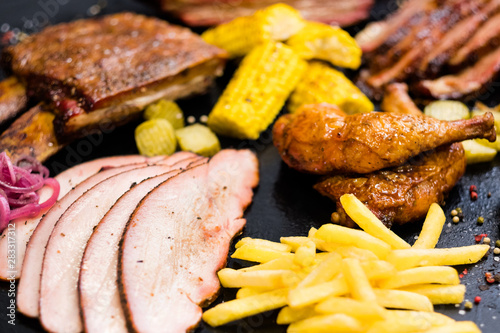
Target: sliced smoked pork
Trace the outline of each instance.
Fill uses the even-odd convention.
[[[145,180],[132,188],[121,197],[106,214],[97,226],[88,242],[82,260],[80,272],[79,285],[80,306],[85,332],[89,333],[112,332],[126,332],[126,321],[120,302],[117,281],[117,268],[119,243],[128,220],[138,204],[151,190],[163,182],[179,173],[181,169],[177,169],[159,176]],[[188,166],[191,167],[193,163],[206,163],[206,159],[193,158],[193,162]]]
[[[103,168],[119,166],[127,164],[150,162],[150,159],[139,155],[131,155],[129,156],[120,156],[103,158],[83,163],[66,170],[54,177],[60,183],[60,190],[58,199],[60,199],[74,187]],[[7,246],[8,240],[6,236],[9,229],[5,229],[0,236],[0,279],[5,279],[20,278],[21,270],[27,243],[40,220],[45,212],[41,212],[38,217],[18,219],[13,221],[16,233],[16,260],[14,269],[8,267],[7,252]],[[44,187],[38,193],[40,196],[40,202],[47,200],[53,191],[48,187]]]
[[[199,322],[202,313],[201,306],[211,302],[216,296],[220,287],[216,272],[225,265],[231,239],[242,230],[246,222],[242,218],[244,209],[250,204],[253,196],[252,190],[258,183],[258,162],[254,154],[247,150],[223,150],[212,158],[208,163],[187,170],[161,184],[147,195],[138,206],[131,217],[122,240],[118,275],[121,294],[129,330],[141,332],[184,332],[192,328]]]
[[[77,199],[60,217],[51,234],[47,244],[43,260],[42,273],[40,279],[40,318],[42,325],[50,332],[80,332],[82,328],[79,306],[77,286],[81,260],[86,244],[92,233],[94,228],[117,200],[122,195],[134,185],[148,178],[157,176],[170,171],[175,168],[167,165],[157,165],[133,169],[120,173],[101,182],[90,189]]]
[[[23,277],[19,284],[17,298],[17,304],[19,311],[30,317],[38,317],[39,313],[40,277],[44,252],[51,233],[57,221],[70,205],[89,189],[104,180],[119,173],[139,167],[147,165],[147,163],[142,163],[138,164],[131,164],[109,169],[105,169],[91,177],[90,177],[71,190],[50,209],[41,220],[30,238],[26,248],[25,261],[21,273]],[[179,160],[194,156],[194,154],[181,152],[173,155],[165,159],[162,163],[173,164]],[[148,161],[158,161],[158,158],[145,160]],[[140,157],[137,161],[145,161],[144,157]],[[110,165],[108,160],[104,166]],[[130,162],[135,161],[133,157]]]

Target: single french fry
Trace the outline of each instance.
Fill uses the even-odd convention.
[[[420,294],[427,297],[434,304],[458,304],[463,302],[465,296],[466,286],[461,284],[455,285],[440,285],[427,284],[423,285],[418,285],[401,288],[401,290],[409,291],[411,292]]]
[[[261,288],[278,288],[289,287],[297,283],[299,280],[296,273],[288,270],[270,270],[248,271],[244,272],[225,267],[218,272],[218,276],[222,286],[226,288],[256,287]]]
[[[287,237],[282,237],[280,238],[280,242],[291,247],[291,251],[294,252],[301,246],[308,245],[312,241],[309,237],[299,236],[291,236]]]
[[[383,259],[388,255],[391,250],[391,247],[383,241],[370,235],[366,232],[332,224],[325,224],[319,228],[315,235],[315,237],[323,240],[327,242],[335,243],[345,245],[350,245],[369,250],[373,252],[378,258]]]
[[[261,294],[267,292],[272,291],[268,288],[246,287],[242,287],[237,291],[236,296],[237,299],[244,298]]]
[[[278,314],[276,322],[280,325],[285,325],[318,315],[318,313],[314,310],[314,306],[309,306],[298,308],[294,308],[287,306],[283,307]]]
[[[400,290],[378,289],[373,289],[376,296],[376,301],[379,305],[387,308],[404,309],[420,311],[433,311],[433,306],[431,302],[427,297],[417,293],[413,292],[406,291]]]
[[[320,313],[327,314],[338,313],[342,313],[364,321],[372,321],[383,320],[386,316],[385,314],[386,310],[377,304],[364,301],[360,301],[344,297],[331,297],[315,306],[315,310]]]
[[[316,256],[316,246],[314,242],[310,240],[309,241],[298,247],[295,253],[294,259],[294,263],[303,267],[311,265],[313,263]]]
[[[301,307],[313,304],[323,300],[328,297],[335,296],[341,296],[349,293],[349,288],[343,276],[339,276],[333,280],[328,282],[323,283],[309,287],[301,288],[296,288],[291,290],[288,296],[288,304],[292,307]]]
[[[304,332],[311,333],[329,333],[333,332],[346,333],[350,332],[354,333],[363,331],[363,324],[358,320],[344,314],[334,314],[332,315],[328,315],[312,317],[298,322],[292,323],[287,330],[288,333],[300,333]]]
[[[246,244],[249,245],[256,247],[261,247],[276,250],[276,251],[289,252],[292,250],[292,247],[289,245],[270,241],[262,239],[257,239],[248,237],[244,237],[240,241],[236,243],[235,247],[236,249]]]
[[[385,226],[363,203],[352,194],[343,194],[340,199],[342,206],[350,218],[367,233],[387,243],[394,249],[407,249],[411,247],[410,245]]]
[[[355,258],[361,261],[365,261],[378,260],[378,258],[373,252],[369,250],[363,249],[353,246],[340,246],[335,249],[335,252],[339,254],[344,258]]]
[[[442,326],[430,328],[426,333],[481,333],[481,331],[474,322],[470,321],[458,321],[456,322],[452,323]]]
[[[369,302],[374,302],[377,298],[363,269],[358,259],[347,258],[342,260],[342,272],[344,276],[352,297],[357,300]]]
[[[282,256],[288,256],[293,259],[293,254],[275,250],[267,248],[260,248],[253,245],[245,244],[236,249],[236,250],[231,257],[233,258],[250,261],[262,263],[268,262],[274,259],[278,258]]]
[[[397,250],[392,251],[388,256],[386,260],[390,262],[399,270],[403,270],[414,267],[421,266],[428,266],[459,265],[475,263],[479,261],[486,254],[489,249],[489,245],[481,244],[475,245],[451,248],[427,249],[419,249]]]
[[[453,268],[448,266],[425,266],[423,267],[418,267],[398,272],[390,278],[380,282],[379,287],[383,289],[396,289],[407,286],[412,285],[431,283],[454,285],[458,285],[460,282],[457,271]]]
[[[293,262],[293,256],[282,256],[267,262],[261,264],[243,268],[239,270],[245,272],[261,270],[295,270],[299,267]]]
[[[422,229],[418,238],[412,247],[412,248],[417,249],[430,249],[435,247],[438,241],[442,231],[443,226],[446,220],[446,218],[442,209],[437,203],[433,203],[430,207],[426,216]]]
[[[314,236],[318,229],[314,227],[311,227],[308,233],[308,237],[310,238],[314,238]]]
[[[284,288],[240,299],[237,299],[221,303],[210,309],[204,312],[202,317],[205,322],[211,326],[214,327],[220,326],[239,319],[263,312],[280,308],[287,304],[287,297],[289,290],[288,288]]]
[[[435,326],[442,326],[456,322],[453,319],[442,314],[434,312],[415,311],[407,310],[385,310],[386,318],[384,321],[380,321],[373,324],[368,331],[370,333],[402,333],[427,332],[427,330]]]
[[[340,255],[336,253],[328,253],[326,257],[320,262],[316,268],[311,271],[297,286],[297,288],[302,288],[321,283],[329,281],[332,279],[340,272],[342,259]]]
[[[394,266],[390,263],[386,261],[380,260],[371,260],[367,261],[361,261],[361,265],[367,276],[369,280],[387,279],[393,276],[397,271]]]

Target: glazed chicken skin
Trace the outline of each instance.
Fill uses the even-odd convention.
[[[284,115],[278,119],[273,128],[273,141],[285,163],[298,171],[321,175],[336,174],[363,174],[404,164],[407,160],[421,153],[443,145],[475,138],[485,138],[492,142],[496,139],[493,114],[489,113],[471,119],[447,122],[428,117],[406,114],[375,112],[343,116],[326,108],[318,108],[308,107],[296,113]]]
[[[353,194],[360,200],[388,227],[394,224],[403,224],[424,218],[431,204],[435,202],[442,202],[445,196],[452,188],[464,173],[466,168],[466,161],[463,147],[461,143],[455,143],[450,145],[442,146],[433,151],[423,153],[402,166],[365,175],[354,176],[338,175],[326,178],[314,186],[317,191],[335,202],[340,219],[339,223],[347,226],[354,227],[354,223],[346,214],[340,202],[340,197],[344,194]]]

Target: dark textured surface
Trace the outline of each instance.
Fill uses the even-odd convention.
[[[256,151],[260,161],[261,181],[252,204],[245,215],[248,221],[243,236],[259,237],[277,241],[280,236],[295,235],[305,235],[311,226],[317,227],[329,221],[329,216],[335,207],[334,203],[322,197],[311,188],[318,178],[297,173],[282,163],[276,150],[271,143],[269,130],[256,141],[237,141],[223,140],[223,146],[228,147],[250,148]],[[448,220],[437,247],[445,247],[475,244],[474,235],[486,232],[493,241],[500,238],[499,226],[500,214],[500,156],[494,162],[468,167],[465,175],[451,192],[444,208]],[[457,267],[461,273],[465,267],[469,272],[462,280],[467,286],[466,298],[471,300],[478,295],[482,297],[482,302],[464,315],[458,313],[463,306],[436,306],[436,310],[459,320],[473,320],[487,333],[499,332],[500,319],[500,290],[497,284],[489,286],[489,290],[481,291],[479,287],[485,285],[484,271],[500,272],[500,265],[491,254],[476,265]],[[109,129],[107,134],[88,137],[74,143],[61,151],[45,164],[55,173],[82,161],[109,155],[136,153],[133,136],[135,123],[118,129]],[[213,330],[202,323],[197,332],[284,332],[286,328],[275,325],[275,312],[270,312]],[[7,21],[14,27],[22,27],[24,17],[30,18],[38,11],[42,10],[37,1],[19,0],[1,0],[0,5],[0,26]],[[38,321],[29,319],[17,313],[15,327],[8,324],[7,309],[10,299],[8,295],[9,283],[0,283],[0,332],[41,332]],[[199,116],[208,113],[225,82],[223,78],[207,95],[180,102],[187,115]],[[59,6],[57,15],[51,16],[51,23],[61,22],[84,16],[88,9],[97,0],[56,0],[68,4]],[[108,4],[103,13],[129,10],[144,13],[153,13],[150,8],[130,0],[112,0]],[[421,227],[420,222],[394,230],[412,244]],[[395,7],[395,0],[386,4],[379,4],[372,13],[374,18],[380,19]],[[463,208],[464,221],[456,225],[451,222],[450,211],[457,207]],[[479,198],[474,203],[469,196],[469,186],[473,184],[477,185]],[[217,302],[234,298],[234,290],[223,290]],[[493,103],[498,100],[495,96],[497,92],[491,90],[483,98]],[[484,225],[478,226],[475,221],[479,215],[486,219]],[[228,266],[240,267],[242,263],[231,259]],[[358,28],[354,27],[350,31],[355,32]],[[491,198],[486,196],[491,191]]]

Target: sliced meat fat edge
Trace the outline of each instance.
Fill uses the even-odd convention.
[[[18,286],[17,305],[20,312],[30,317],[39,317],[40,276],[42,269],[42,265],[43,257],[48,240],[53,229],[58,220],[70,205],[89,189],[107,178],[128,170],[147,165],[145,162],[140,164],[132,164],[108,169],[106,168],[82,182],[60,199],[43,217],[30,238],[27,246],[23,266],[21,273],[22,278]],[[195,155],[191,153],[178,153],[166,158],[163,156],[161,160],[153,159],[158,163],[174,163],[177,161]],[[105,166],[109,166],[109,162]]]
[[[140,203],[132,215],[125,231],[120,248],[118,280],[122,300],[129,330],[141,332],[183,332],[193,328],[200,320],[202,312],[200,306],[211,302],[217,294],[220,288],[216,272],[225,265],[231,239],[244,228],[243,210],[251,203],[253,194],[252,190],[258,183],[258,163],[254,154],[249,151],[223,150],[212,158],[209,163],[189,169],[163,183],[150,192]]]
[[[40,278],[40,320],[44,328],[53,332],[82,332],[82,324],[80,316],[77,286],[81,261],[86,244],[92,233],[94,228],[117,200],[122,195],[133,186],[146,179],[171,171],[173,167],[166,165],[155,165],[129,170],[111,177],[99,183],[80,196],[60,217],[51,234],[45,250],[43,261],[42,272]]]
[[[17,219],[11,222],[14,226],[15,234],[15,241],[16,257],[14,263],[8,260],[8,246],[9,240],[7,236],[8,229],[5,229],[0,236],[0,279],[5,280],[20,277],[27,243],[36,227],[41,219],[44,211],[36,217],[30,218]],[[66,170],[54,177],[60,183],[60,190],[58,198],[59,200],[74,187],[103,168],[121,166],[127,164],[150,162],[150,159],[139,155],[131,155],[127,156],[119,156],[102,158],[80,164]],[[50,187],[43,187],[38,193],[40,197],[40,202],[47,200],[52,194]]]
[[[120,302],[117,281],[117,267],[119,243],[126,225],[131,215],[141,200],[154,188],[168,179],[178,174],[182,170],[178,169],[162,175],[145,180],[132,188],[120,197],[99,223],[88,241],[82,260],[79,281],[79,292],[80,306],[85,332],[91,333],[110,332],[127,332],[125,317]],[[200,164],[207,163],[207,158],[193,158],[193,162],[187,168]]]

